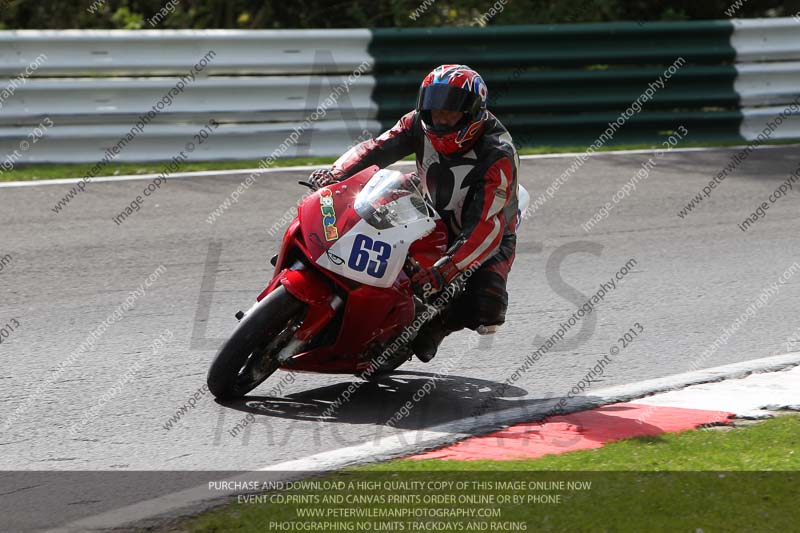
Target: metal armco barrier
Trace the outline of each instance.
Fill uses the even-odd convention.
[[[115,157],[116,161],[169,160],[211,118],[222,125],[191,156],[192,160],[258,159],[270,156],[294,130],[302,132],[277,155],[281,157],[338,155],[354,142],[388,128],[414,105],[420,79],[438,63],[466,63],[481,72],[489,87],[489,107],[508,126],[518,146],[589,145],[680,57],[684,62],[607,143],[658,143],[668,131],[684,125],[693,140],[750,140],[770,118],[800,97],[800,23],[789,18],[675,23],[614,23],[465,28],[350,30],[0,31],[0,154],[11,154],[46,117],[54,123],[37,143],[13,158],[17,162],[95,162],[150,110],[212,49],[215,57],[169,101]],[[771,138],[800,138],[800,116],[793,112]]]
[[[210,49],[218,55],[206,71],[207,75],[230,74],[255,74],[350,73],[369,57],[365,50],[371,34],[369,30],[74,30],[40,30],[0,31],[0,75],[13,76],[43,53],[49,58],[38,71],[38,75],[78,76],[139,75],[179,74],[185,72]]]
[[[96,162],[137,124],[147,118],[145,126],[115,154],[115,161],[169,160],[190,142],[196,144],[190,160],[259,159],[269,157],[335,156],[356,140],[366,138],[380,130],[371,94],[374,88],[371,59],[366,50],[371,34],[368,30],[293,30],[271,31],[211,30],[195,31],[66,31],[0,31],[0,71],[10,78],[0,81],[0,88],[11,83],[18,85],[0,110],[0,150],[13,154],[30,130],[48,116],[55,124],[37,144],[13,159],[23,162]],[[221,124],[201,145],[193,136],[212,119]],[[22,81],[12,81],[34,63],[37,68]],[[203,57],[207,58],[199,72],[188,75]],[[180,81],[180,93],[173,90]],[[293,141],[284,143],[295,132]]]
[[[615,134],[611,143],[659,143],[665,133],[682,125],[689,130],[691,141],[749,139],[752,126],[742,127],[756,107],[789,103],[800,94],[800,63],[800,24],[791,18],[771,19],[661,23],[617,23],[396,30],[376,29],[369,50],[374,57],[377,85],[374,95],[383,127],[389,127],[403,109],[413,105],[413,95],[421,73],[440,63],[465,63],[481,72],[489,88],[490,107],[511,132],[516,142],[523,146],[571,145],[584,147],[592,142],[680,57],[687,62]],[[777,138],[800,138],[797,116],[779,131]]]
[[[175,85],[177,79],[164,77],[135,78],[129,77],[109,78],[30,78],[17,93],[24,98],[11,98],[0,111],[0,125],[14,125],[35,124],[47,113],[57,124],[128,123],[153,106]],[[275,122],[302,121],[342,79],[336,81],[335,77],[302,75],[282,76],[200,77],[187,85],[183,92],[174,98],[172,104],[160,114],[162,121],[175,122],[193,120],[202,121],[210,115],[220,121],[243,122]],[[350,85],[347,99],[343,97],[327,110],[337,117],[343,112],[350,112],[361,118],[375,116],[377,108],[370,98],[374,87],[374,79],[366,75]]]

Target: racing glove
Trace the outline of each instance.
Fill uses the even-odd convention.
[[[436,262],[432,268],[422,268],[414,274],[411,279],[412,287],[415,293],[419,295],[424,299],[428,299],[443,291],[446,286],[460,273],[448,256]]]
[[[336,175],[329,169],[317,169],[308,177],[308,182],[314,185],[318,189],[328,186],[339,181]]]

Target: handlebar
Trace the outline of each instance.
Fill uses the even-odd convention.
[[[409,254],[403,267],[403,270],[410,279],[418,272],[422,269],[421,265]],[[421,294],[416,291],[414,291],[414,295],[421,303],[428,302],[424,294]],[[412,283],[412,285],[412,291],[414,288]]]
[[[411,277],[422,269],[421,265],[410,255],[406,259],[403,269],[409,277]]]
[[[314,184],[308,181],[298,181],[297,183],[306,187],[307,187],[313,191],[317,191],[318,187]]]

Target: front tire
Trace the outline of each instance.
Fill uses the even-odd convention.
[[[259,385],[280,367],[275,355],[291,340],[294,330],[301,324],[306,305],[290,294],[283,286],[279,286],[262,300],[241,320],[229,339],[221,347],[210,367],[207,378],[208,389],[217,398],[223,400],[242,397]]]

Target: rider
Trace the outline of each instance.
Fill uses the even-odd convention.
[[[318,169],[311,174],[310,181],[319,187],[343,180],[374,164],[383,168],[412,153],[416,153],[416,167],[425,191],[448,228],[449,248],[444,256],[430,268],[423,268],[411,277],[415,290],[430,294],[440,292],[462,272],[478,267],[468,280],[463,294],[444,312],[421,329],[412,346],[420,361],[431,361],[445,336],[464,327],[483,333],[493,332],[504,322],[508,301],[506,282],[515,254],[517,218],[517,178],[519,159],[508,131],[486,108],[488,89],[479,74],[466,65],[440,65],[425,77],[420,87],[416,109],[406,114],[389,130],[352,148],[338,159],[330,169]]]

